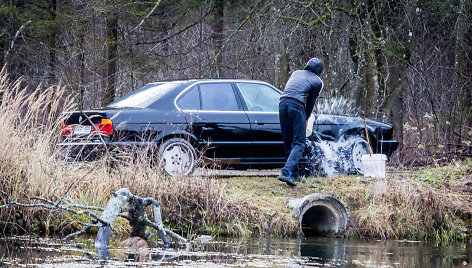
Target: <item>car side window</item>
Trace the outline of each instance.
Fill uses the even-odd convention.
[[[263,112],[278,112],[279,100],[281,93],[266,85],[254,83],[236,83],[248,108],[248,111]]]
[[[221,111],[239,111],[239,107],[231,84],[227,83],[210,83],[206,84],[199,84],[202,104],[202,110]]]
[[[200,96],[198,86],[192,88],[188,91],[186,92],[184,96],[180,98],[179,103],[179,107],[184,110],[200,110],[201,105],[200,104]]]

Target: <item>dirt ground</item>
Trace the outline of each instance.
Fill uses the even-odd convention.
[[[195,171],[194,175],[198,177],[202,176],[203,177],[255,177],[253,176],[262,177],[270,177],[274,176],[275,177],[279,175],[280,169],[259,170],[259,169],[238,170],[224,169],[199,169]]]

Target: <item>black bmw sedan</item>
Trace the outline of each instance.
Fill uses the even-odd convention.
[[[285,160],[278,115],[278,105],[281,92],[268,83],[250,80],[208,79],[150,83],[102,108],[95,110],[69,112],[69,118],[62,123],[62,133],[63,141],[58,145],[68,148],[69,157],[83,157],[105,146],[109,148],[134,146],[139,147],[155,146],[158,150],[159,158],[165,171],[171,175],[188,175],[195,169],[199,155],[207,161],[240,168],[245,168],[251,166],[260,168],[282,166]],[[337,116],[318,114],[312,118],[307,135],[307,143],[323,140],[335,142],[339,140],[348,141],[347,158],[355,169],[359,170],[361,155],[368,153],[368,146],[365,138],[364,121],[359,117]],[[389,156],[399,145],[393,138],[394,131],[391,125],[367,119],[367,127],[373,153],[383,153]]]

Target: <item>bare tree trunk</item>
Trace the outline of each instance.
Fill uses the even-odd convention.
[[[376,44],[373,36],[374,32],[373,25],[376,23],[374,9],[369,8],[366,12],[367,17],[364,23],[363,28],[364,34],[366,41],[365,55],[366,63],[365,82],[366,91],[364,103],[364,109],[370,117],[375,117],[374,111],[376,110],[377,102],[377,93],[379,90],[379,86],[377,58],[375,54]],[[376,5],[369,1],[369,6]]]
[[[460,113],[460,129],[458,139],[458,144],[462,144],[462,137],[466,135],[471,130],[466,128],[470,125],[472,101],[470,90],[465,78],[467,74],[464,73],[466,66],[466,56],[464,52],[465,47],[464,36],[466,31],[467,23],[466,25],[467,8],[466,4],[467,0],[460,0],[460,15],[457,17],[455,43],[455,63],[454,61],[455,72],[454,83],[458,93],[458,97]]]
[[[395,139],[399,141],[399,161],[402,162],[403,160],[403,152],[402,150],[404,134],[403,136],[404,127],[403,129],[404,119],[404,95],[405,89],[407,85],[407,71],[408,69],[406,65],[400,64],[396,69],[391,71],[397,73],[391,75],[397,75],[395,83],[394,88],[388,97],[388,101],[386,109],[391,119],[388,121],[392,122],[395,132]]]
[[[351,57],[351,48],[350,39],[351,25],[353,21],[350,15],[335,9],[333,13],[333,19],[330,27],[334,33],[332,38],[330,39],[334,46],[330,53],[332,58],[329,62],[328,71],[324,75],[328,76],[328,81],[331,81],[331,85],[327,85],[332,93],[330,95],[335,97],[344,96],[344,92],[348,91],[350,87],[349,83],[352,77],[352,70],[354,67]],[[346,10],[349,9],[350,2],[339,0],[333,2],[336,6]]]
[[[213,22],[211,26],[212,32],[211,37],[213,41],[213,47],[215,55],[215,60],[214,64],[215,64],[216,77],[221,77],[222,50],[221,52],[223,41],[224,17],[224,12],[225,0],[214,0],[214,18]]]
[[[104,92],[102,104],[104,105],[108,104],[113,101],[115,97],[116,85],[117,64],[118,52],[118,46],[117,42],[118,34],[118,20],[116,12],[110,11],[107,16],[106,23],[106,51],[107,69],[106,78],[107,82],[105,92]]]
[[[85,68],[85,32],[84,34],[85,29],[81,28],[80,30],[79,28],[78,41],[79,53],[78,64],[79,68],[78,87],[77,85],[78,93],[77,92],[78,96],[77,98],[78,102],[78,108],[82,110],[83,108],[84,110],[84,102],[85,88],[84,84]],[[81,25],[81,27],[86,27],[83,25]],[[81,24],[84,23],[83,20]]]
[[[57,11],[57,0],[51,0],[50,4],[50,8],[51,20],[53,23],[53,27],[52,27],[49,39],[49,72],[48,81],[50,85],[52,85],[56,83],[56,76],[55,72],[56,66],[56,35],[58,27],[56,23]]]
[[[289,64],[289,58],[288,53],[284,52],[281,54],[276,54],[275,57],[275,65],[274,86],[280,90],[284,90],[285,85],[288,80],[290,71]]]
[[[364,8],[357,11],[356,16],[357,24],[355,45],[356,55],[355,60],[357,63],[356,77],[355,86],[351,94],[356,101],[357,105],[361,110],[366,111],[366,116],[370,116],[371,100],[374,90],[372,82],[373,69],[370,51],[371,45],[369,41],[371,33],[366,29],[370,28],[368,15],[368,11]]]
[[[416,16],[415,11],[418,3],[417,0],[406,1],[404,5],[405,15],[404,21],[406,22],[403,28],[403,35],[406,39],[402,41],[406,50],[404,53],[407,57],[403,59],[406,63],[399,60],[397,65],[392,68],[391,72],[393,85],[390,92],[387,95],[386,108],[394,128],[396,139],[400,142],[399,155],[399,161],[402,162],[404,154],[402,147],[404,143],[404,129],[403,127],[405,118],[404,117],[405,112],[404,105],[405,92],[407,85],[408,62],[410,61],[411,54],[413,50],[413,30],[416,24]]]

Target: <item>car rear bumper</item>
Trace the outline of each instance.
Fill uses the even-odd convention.
[[[74,147],[81,146],[90,147],[107,145],[108,146],[144,146],[156,144],[156,142],[136,142],[132,141],[120,142],[111,142],[107,141],[103,142],[95,141],[92,141],[88,142],[64,142],[57,144],[57,146],[62,147]]]
[[[389,156],[398,148],[399,142],[395,140],[379,140],[377,144],[377,147],[375,151],[376,153],[380,153],[385,154],[388,156]]]
[[[157,144],[154,142],[136,142],[132,141],[120,142],[113,142],[107,141],[103,142],[97,141],[86,141],[82,142],[63,142],[56,145],[60,148],[64,155],[68,159],[89,160],[93,160],[102,155],[108,150],[111,151],[117,148],[121,148],[123,149],[128,148],[139,147],[141,148]]]

